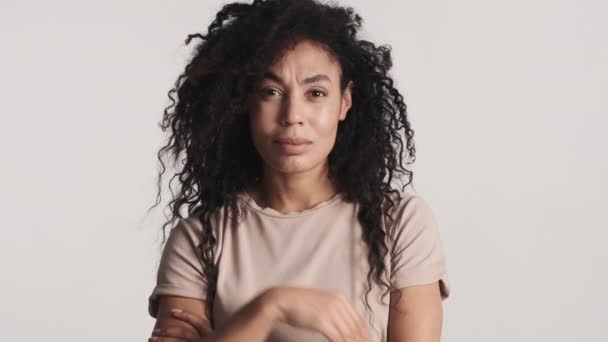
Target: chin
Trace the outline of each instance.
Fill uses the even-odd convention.
[[[296,155],[294,156],[283,156],[279,157],[275,156],[269,159],[265,159],[265,164],[270,168],[278,172],[287,174],[288,173],[299,173],[308,171],[318,166],[319,164],[318,162],[310,160],[309,156],[303,155]]]
[[[299,173],[307,171],[313,169],[315,165],[305,160],[294,160],[302,157],[290,157],[291,160],[276,161],[273,166],[274,169],[282,173]]]

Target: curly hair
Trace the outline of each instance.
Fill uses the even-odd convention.
[[[402,163],[410,164],[415,161],[414,133],[408,121],[403,97],[395,87],[389,73],[392,63],[390,45],[377,46],[356,36],[363,19],[350,7],[341,7],[332,3],[322,4],[314,0],[256,0],[251,3],[232,3],[224,5],[208,28],[208,34],[190,34],[185,42],[187,46],[193,38],[201,39],[191,59],[168,94],[171,103],[164,111],[163,119],[159,124],[163,131],[172,130],[167,142],[157,153],[162,168],[158,176],[158,193],[154,207],[160,203],[162,177],[166,170],[163,157],[169,153],[175,166],[183,153],[182,169],[177,171],[169,182],[172,198],[168,205],[171,215],[163,226],[163,243],[165,238],[165,227],[182,217],[179,209],[186,204],[188,215],[197,215],[203,227],[199,249],[208,287],[207,296],[208,317],[213,328],[212,310],[218,272],[213,253],[217,241],[211,229],[211,215],[223,205],[238,211],[236,194],[252,185],[261,177],[263,161],[252,143],[249,128],[247,99],[266,70],[291,46],[304,39],[313,40],[340,62],[342,91],[352,81],[352,105],[346,119],[339,123],[335,144],[329,155],[329,176],[348,201],[356,201],[359,205],[358,219],[363,229],[363,237],[369,249],[368,260],[370,267],[367,277],[369,285],[366,295],[367,308],[371,309],[367,300],[372,279],[387,288],[383,299],[393,287],[381,278],[387,271],[383,261],[388,251],[383,226],[383,214],[390,224],[393,220],[390,210],[401,197],[399,190],[392,187],[391,183],[406,174],[407,180],[403,188],[412,183],[413,171],[407,170]],[[170,184],[176,176],[179,180],[179,191],[174,194]]]

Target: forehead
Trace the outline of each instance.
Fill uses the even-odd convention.
[[[313,74],[322,73],[326,74],[333,79],[338,77],[340,73],[340,65],[334,56],[318,43],[308,40],[302,40],[292,47],[284,51],[274,64],[270,66],[269,70],[276,74],[286,74],[295,72],[299,79],[309,76]]]

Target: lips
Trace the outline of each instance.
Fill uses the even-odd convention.
[[[285,138],[281,138],[275,139],[276,144],[277,143],[283,144],[298,145],[308,144],[312,142],[311,141],[307,139],[296,137],[283,137]]]
[[[285,157],[292,157],[302,155],[306,153],[310,150],[312,145],[312,141],[304,138],[294,137],[282,137],[274,140],[274,145],[277,149],[278,155]]]

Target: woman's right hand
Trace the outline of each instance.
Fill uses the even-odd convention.
[[[361,341],[368,342],[367,326],[352,306],[349,300],[340,292],[315,288],[295,287],[273,287],[266,292],[268,303],[276,308],[279,316],[279,320],[293,326],[318,331],[332,342],[355,341]]]

